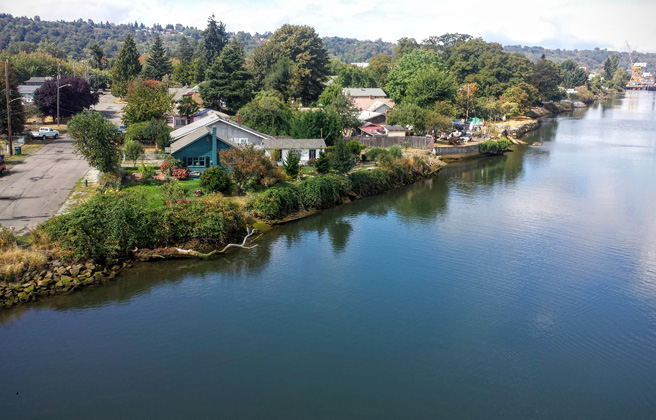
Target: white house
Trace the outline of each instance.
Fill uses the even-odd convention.
[[[301,139],[279,138],[267,138],[263,140],[263,145],[266,151],[266,155],[276,159],[277,165],[282,165],[290,150],[297,150],[300,154],[300,164],[306,164],[310,160],[318,158],[326,149],[326,145],[324,139]]]
[[[243,145],[252,144],[257,146],[261,146],[263,140],[270,137],[258,132],[228,118],[227,115],[215,111],[211,111],[208,116],[171,132],[172,143],[184,137],[190,133],[202,127],[206,127],[210,130],[216,126],[219,138],[235,143],[237,145]]]

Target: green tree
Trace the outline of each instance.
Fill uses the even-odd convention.
[[[415,132],[421,132],[425,130],[426,126],[426,115],[427,111],[415,104],[411,103],[403,103],[396,106],[389,112],[387,123],[392,125],[412,126]]]
[[[8,67],[9,91],[9,95],[11,118],[11,124],[12,134],[20,133],[24,130],[25,120],[25,115],[23,107],[19,99],[21,96],[18,90],[19,84],[15,69],[10,61]],[[7,96],[6,93],[7,86],[5,85],[4,68],[5,63],[2,63],[2,77],[0,77],[0,134],[8,134]]]
[[[146,61],[146,66],[144,70],[144,76],[149,79],[161,81],[164,76],[173,72],[173,67],[170,59],[166,56],[166,52],[163,47],[161,37],[157,35],[151,47],[150,54]]]
[[[403,102],[407,94],[407,88],[420,71],[431,68],[438,70],[444,70],[444,66],[438,55],[433,52],[416,49],[403,56],[392,69],[388,76],[388,82],[386,86],[386,91],[392,100],[398,104]]]
[[[327,78],[329,60],[328,55],[321,40],[316,33],[314,29],[308,26],[290,25],[283,25],[270,36],[268,41],[256,49],[252,57],[251,67],[258,83],[262,83],[274,64],[284,56],[294,63],[294,73],[293,82],[289,87],[289,92],[283,95],[287,97],[299,96],[304,102],[310,102],[316,99],[323,90],[323,81]]]
[[[430,107],[437,101],[450,101],[454,99],[458,87],[454,78],[446,72],[436,67],[431,67],[420,70],[408,85],[406,98],[404,100],[408,102],[414,103],[422,107]]]
[[[612,80],[613,77],[618,68],[619,62],[619,57],[617,54],[613,54],[609,57],[608,57],[604,63],[603,70],[603,75],[606,80]]]
[[[566,88],[574,88],[586,84],[587,80],[587,75],[584,69],[583,69],[575,62],[571,60],[567,60],[561,63],[561,68],[563,79],[563,86]]]
[[[136,161],[141,158],[142,154],[144,153],[144,149],[142,144],[136,141],[128,140],[124,145],[122,152],[127,160],[132,160],[135,167],[136,167]]]
[[[438,53],[445,61],[449,58],[451,50],[457,45],[473,39],[473,37],[467,34],[451,33],[447,33],[440,36],[431,36],[423,41],[421,47],[424,49]]]
[[[193,50],[189,42],[185,36],[183,36],[178,43],[176,51],[176,57],[181,61],[191,62],[193,58]]]
[[[119,147],[120,141],[120,135],[116,126],[111,122],[99,113],[92,113],[86,110],[72,117],[67,126],[69,138],[74,139],[73,145],[76,152],[86,159],[89,164],[94,167],[105,173],[114,173],[118,171],[121,155],[121,151]]]
[[[292,149],[288,151],[283,163],[283,167],[286,174],[293,179],[297,178],[300,170],[299,166],[300,160],[300,151]]]
[[[293,116],[292,112],[279,95],[269,92],[260,92],[254,99],[243,107],[240,111],[242,118],[243,124],[260,132],[273,136],[285,136],[290,135],[291,123]]]
[[[252,87],[251,82],[252,76],[244,67],[245,62],[243,56],[243,46],[238,42],[233,41],[229,43],[207,71],[207,81],[200,85],[200,94],[205,105],[214,109],[225,109],[232,113],[234,113],[251,99]]]
[[[141,71],[142,67],[139,61],[139,56],[136,45],[131,35],[127,33],[125,40],[112,69],[112,94],[117,97],[124,97],[127,93],[127,89],[129,82],[136,78]]]
[[[188,122],[190,121],[192,116],[198,112],[200,108],[199,104],[190,96],[184,96],[178,105],[178,111],[179,115],[187,117]]]
[[[514,116],[523,114],[529,110],[531,105],[528,92],[527,92],[519,86],[513,86],[505,90],[501,98],[503,105],[510,103],[516,105],[509,109],[508,116]]]
[[[382,88],[384,89],[387,83],[388,79],[388,75],[390,71],[392,62],[392,57],[386,54],[379,54],[369,59],[369,65],[367,68],[367,70],[371,75],[376,84],[376,87]]]
[[[101,46],[96,43],[91,46],[90,49],[91,60],[90,60],[92,68],[103,70],[103,64],[104,52]]]
[[[402,37],[398,40],[395,48],[394,49],[394,58],[398,61],[405,55],[419,48],[417,41],[413,38]]]
[[[168,95],[168,90],[159,82],[152,80],[146,80],[136,79],[128,87],[126,96],[127,104],[123,110],[123,122],[127,125],[149,120],[153,119],[164,120],[167,115],[171,113],[173,107],[172,102],[172,95]]]
[[[55,58],[63,60],[67,59],[66,53],[53,42],[49,41],[43,41],[39,43],[36,52],[41,53],[45,53],[50,55]]]
[[[318,110],[316,111],[306,111],[298,112],[292,120],[290,133],[293,138],[302,139],[310,139],[323,138],[328,146],[332,145],[342,138],[342,130],[343,128],[340,116],[336,112],[329,110]]]
[[[533,77],[531,83],[538,91],[537,95],[540,102],[545,102],[559,99],[562,96],[558,88],[561,81],[560,69],[558,65],[551,61],[546,59],[544,55],[534,65]]]
[[[466,83],[458,89],[456,101],[463,114],[465,115],[468,120],[470,111],[474,108],[476,102],[475,102],[479,89],[478,83]]]
[[[330,172],[331,167],[331,163],[330,152],[325,151],[319,155],[315,162],[315,167],[316,171],[320,174],[326,174]]]
[[[621,69],[617,69],[614,74],[613,78],[612,79],[613,87],[621,90],[625,87],[627,82],[629,81],[629,77],[625,71]]]
[[[353,157],[350,152],[345,141],[340,139],[335,142],[334,148],[331,154],[331,168],[338,173],[343,174],[348,172],[354,167]]]
[[[285,101],[289,100],[289,95],[292,94],[291,89],[293,82],[294,84],[295,70],[295,65],[288,57],[283,57],[274,63],[265,77],[263,83],[264,89],[276,91],[282,95]]]
[[[221,21],[217,22],[213,13],[208,19],[208,25],[206,29],[202,34],[203,38],[202,48],[204,61],[207,66],[211,66],[216,58],[218,58],[225,46],[227,45],[229,38],[225,28],[225,24]]]

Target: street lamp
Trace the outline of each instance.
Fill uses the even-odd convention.
[[[60,109],[59,111],[60,99],[59,90],[64,87],[71,86],[71,84],[67,84],[60,86],[59,85],[59,77],[57,80],[57,86],[58,84],[57,91],[57,124],[59,127],[60,121]]]

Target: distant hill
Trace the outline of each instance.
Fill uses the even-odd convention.
[[[116,57],[125,37],[129,33],[133,35],[140,53],[147,53],[156,35],[160,33],[165,47],[173,53],[178,42],[183,36],[189,39],[192,47],[197,47],[201,36],[202,29],[175,24],[146,26],[142,23],[118,24],[79,19],[75,21],[46,21],[39,18],[15,17],[9,14],[0,13],[0,50],[6,50],[10,53],[16,53],[20,51],[36,51],[40,43],[52,43],[64,55],[70,59],[83,60],[89,57],[88,49],[96,43],[102,47],[106,56],[110,59]],[[392,55],[396,44],[378,39],[374,41],[337,37],[322,37],[324,45],[330,55],[346,63],[365,62],[374,56],[380,54]],[[615,52],[604,49],[584,50],[571,50],[549,49],[516,45],[503,47],[506,52],[523,54],[535,62],[543,53],[548,59],[560,62],[570,59],[592,70],[600,69],[607,58]],[[242,42],[246,53],[250,53],[266,41],[271,34],[270,32],[252,34],[245,32],[239,32],[230,34]],[[650,53],[637,53],[638,61],[646,62],[649,70],[656,71],[656,54]],[[627,67],[629,60],[627,52],[620,52],[620,66]]]
[[[598,70],[602,68],[605,60],[613,54],[618,54],[620,67],[625,68],[629,68],[629,56],[628,52],[621,52],[604,49],[584,50],[572,50],[550,49],[535,46],[531,47],[514,45],[516,46],[503,46],[504,50],[511,53],[519,53],[526,56],[532,61],[537,61],[543,53],[547,59],[558,62],[562,62],[569,59],[574,61],[586,67],[590,70]],[[640,53],[632,52],[634,61],[645,62],[651,71],[656,71],[656,54],[652,53]]]

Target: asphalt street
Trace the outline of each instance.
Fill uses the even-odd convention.
[[[89,169],[87,162],[74,154],[71,140],[66,139],[66,137],[54,140],[21,161],[11,163],[11,168],[4,176],[0,176],[0,224],[6,227],[14,227],[17,231],[26,227],[30,228],[54,215],[65,200],[78,180],[83,177]]]

